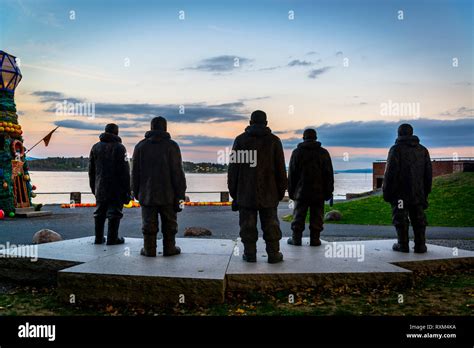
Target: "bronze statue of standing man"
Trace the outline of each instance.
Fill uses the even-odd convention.
[[[178,231],[177,212],[181,212],[180,202],[185,200],[186,181],[182,163],[182,159],[179,145],[173,140],[167,130],[167,120],[162,117],[154,117],[151,122],[151,130],[146,133],[144,139],[137,144],[134,150],[132,168],[132,188],[134,196],[140,202],[142,215],[142,229],[144,240],[144,246],[141,251],[141,255],[149,257],[156,257],[157,235],[159,228],[158,216],[160,217],[163,237],[163,256],[171,256],[180,254],[181,250],[176,244],[175,237]]]
[[[89,158],[89,181],[91,190],[95,196],[97,208],[94,214],[95,220],[95,244],[102,244],[105,242],[104,233],[104,227],[106,219],[108,219],[108,224],[107,245],[121,244],[124,243],[124,238],[118,236],[120,223],[122,216],[123,204],[128,203],[131,197],[130,190],[130,169],[125,149],[119,136],[119,127],[115,124],[108,124],[105,128],[105,132],[100,135],[100,141],[92,147]]]
[[[409,226],[411,221],[414,234],[414,253],[425,253],[427,249],[425,242],[425,234],[427,222],[424,210],[428,208],[428,196],[431,191],[432,183],[432,169],[430,156],[428,150],[420,144],[419,138],[413,134],[413,127],[408,124],[401,124],[398,129],[398,136],[395,143],[391,148],[389,152],[383,182],[383,199],[392,205],[392,220],[397,232],[398,242],[393,245],[393,251],[409,252]]]
[[[294,200],[295,204],[293,216],[293,221],[291,227],[293,232],[291,237],[287,240],[289,245],[302,246],[302,235],[305,228],[306,217],[309,209],[310,217],[310,246],[321,246],[320,235],[323,229],[324,201],[332,198],[334,187],[334,177],[332,164],[330,154],[321,144],[317,139],[317,133],[315,129],[306,129],[303,134],[303,140],[293,152],[290,161],[288,176],[288,190],[290,199]]]
[[[282,237],[277,212],[279,202],[283,199],[287,186],[287,179],[283,147],[281,141],[267,126],[267,116],[263,111],[257,110],[252,113],[249,126],[235,139],[228,170],[228,188],[233,201],[233,210],[239,210],[240,237],[244,246],[243,259],[248,262],[256,262],[256,243],[258,239],[257,220],[257,215],[259,215],[269,263],[277,263],[283,261],[283,256],[280,250],[279,242]]]

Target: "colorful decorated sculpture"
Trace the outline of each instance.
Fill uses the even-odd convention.
[[[14,92],[22,77],[21,73],[14,56],[0,50],[0,209],[4,211],[10,217],[14,216],[16,208],[26,208],[31,206],[32,188],[25,153],[25,149],[23,145],[22,130],[18,122],[18,117],[14,100]]]

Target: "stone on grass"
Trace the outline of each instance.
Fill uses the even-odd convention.
[[[212,234],[213,233],[209,230],[205,228],[201,227],[187,227],[184,232],[184,236],[211,236]]]
[[[35,244],[41,244],[53,242],[61,241],[63,240],[62,236],[58,233],[54,231],[47,229],[42,229],[34,234],[32,243]]]
[[[342,219],[342,215],[340,211],[336,210],[332,210],[325,214],[324,220],[327,221],[339,221]]]

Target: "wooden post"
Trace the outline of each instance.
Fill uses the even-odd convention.
[[[70,195],[70,202],[73,204],[81,204],[81,192],[71,192]]]
[[[229,202],[230,199],[229,192],[220,192],[220,202]]]

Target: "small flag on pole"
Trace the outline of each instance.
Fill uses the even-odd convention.
[[[46,147],[49,145],[52,135],[59,127],[58,125],[57,127],[50,132],[43,138],[34,145],[28,150],[25,152],[28,153],[30,151],[40,143],[41,143],[43,140]]]
[[[43,140],[46,147],[48,146],[51,139],[52,135],[59,127],[59,126],[57,127],[45,136],[42,140]]]

